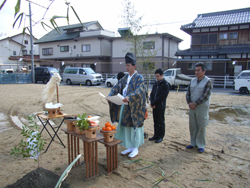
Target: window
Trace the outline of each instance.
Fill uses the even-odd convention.
[[[220,33],[220,39],[227,39],[228,37],[228,33]]]
[[[68,52],[69,50],[69,46],[61,46],[60,48],[60,52]]]
[[[250,70],[250,61],[248,61],[247,64],[247,69]]]
[[[77,74],[78,69],[66,69],[64,73],[69,74]]]
[[[165,72],[164,75],[165,76],[172,76],[173,71],[171,70],[169,70]]]
[[[24,44],[28,44],[28,40],[23,41],[26,43]]]
[[[85,74],[85,71],[83,69],[79,69],[79,74]]]
[[[238,32],[233,32],[229,33],[229,39],[237,39],[238,37]]]
[[[209,44],[217,44],[217,34],[209,34]]]
[[[239,79],[250,79],[250,73],[246,72],[243,72],[239,77]]]
[[[53,55],[53,48],[43,48],[42,51],[42,55]]]
[[[86,44],[88,45],[82,45],[82,51],[85,52],[90,52],[90,44]]]
[[[76,49],[76,45],[74,45],[74,49]]]
[[[201,35],[201,44],[208,44],[208,34],[204,35]]]
[[[146,62],[144,63],[143,64],[143,70],[152,70],[156,67],[155,66],[153,62]]]
[[[16,51],[13,51],[13,55],[16,55]]]
[[[194,70],[195,68],[195,63],[188,63],[188,70]]]
[[[203,35],[197,34],[192,36],[192,45],[208,44],[217,44],[217,33],[212,33],[214,34],[201,34]]]
[[[200,43],[200,35],[193,35],[192,38],[192,45],[199,45]]]
[[[205,62],[206,68],[206,70],[212,70],[212,63]]]
[[[153,41],[149,41],[151,42],[143,42],[143,48],[146,49],[155,49],[155,42]]]
[[[27,50],[22,50],[22,55],[27,55]]]

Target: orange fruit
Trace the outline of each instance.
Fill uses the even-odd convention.
[[[105,127],[111,127],[111,123],[110,122],[106,122],[105,125]]]
[[[106,131],[112,131],[111,127],[106,127]]]
[[[106,131],[106,127],[102,127],[102,130],[105,131]]]
[[[112,125],[111,128],[113,130],[117,129],[116,128],[116,126]]]
[[[88,118],[91,118],[93,116],[89,115]]]

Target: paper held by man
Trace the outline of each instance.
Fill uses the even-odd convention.
[[[103,94],[99,92],[100,95],[105,98],[111,102],[116,104],[119,105],[124,105],[122,104],[127,105],[128,105],[128,102],[125,102],[121,101],[125,98],[120,94],[118,93],[117,95],[113,96],[107,96],[107,97],[103,95]]]

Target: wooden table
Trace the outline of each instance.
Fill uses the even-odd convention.
[[[108,174],[112,173],[117,167],[118,169],[118,149],[117,145],[120,143],[122,143],[122,141],[115,138],[114,138],[112,142],[105,142],[104,139],[98,141],[98,142],[103,143],[106,147],[107,163],[107,170]]]
[[[40,133],[41,135],[44,129],[45,129],[50,136],[51,138],[51,140],[45,151],[45,154],[54,139],[56,135],[57,137],[63,146],[65,147],[65,146],[61,140],[57,133],[62,125],[62,124],[64,121],[64,119],[67,114],[64,114],[64,113],[60,115],[56,115],[55,117],[48,117],[48,115],[42,114],[37,114],[37,116],[40,122],[42,123],[43,127]],[[63,118],[59,126],[55,127],[52,126],[50,122],[50,119],[58,118],[62,117],[63,117]],[[54,135],[52,136],[47,128],[46,129],[47,123],[50,126],[54,133]],[[46,121],[43,121],[44,120]]]
[[[75,159],[78,154],[80,154],[79,140],[80,138],[83,142],[84,152],[84,160],[86,164],[86,180],[94,177],[98,175],[98,154],[97,149],[98,149],[97,145],[97,141],[104,139],[103,134],[99,133],[97,133],[96,138],[90,139],[88,138],[84,135],[78,134],[77,135],[75,131],[69,131],[66,129],[61,129],[67,134],[68,146],[68,162],[69,164]],[[76,162],[75,166],[79,166],[80,164],[80,159]]]

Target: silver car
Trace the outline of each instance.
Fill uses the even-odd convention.
[[[68,85],[75,84],[85,84],[89,86],[94,85],[99,85],[102,83],[103,79],[101,74],[97,73],[92,69],[91,68],[73,67],[68,67],[70,68],[65,68],[63,75],[63,79]]]

